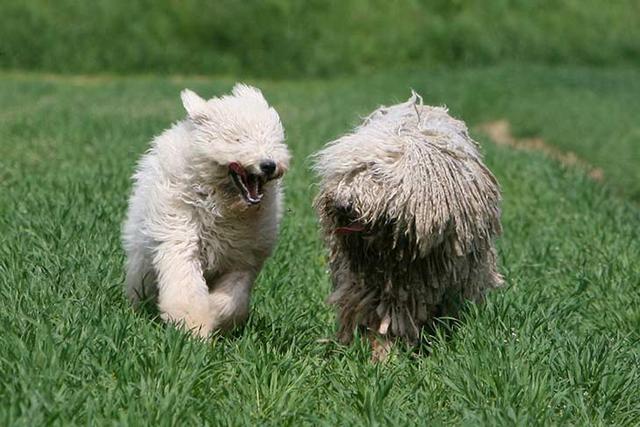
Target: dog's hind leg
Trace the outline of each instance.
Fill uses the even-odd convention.
[[[135,309],[149,306],[146,304],[155,304],[157,301],[157,279],[156,274],[144,251],[136,249],[131,251],[128,255],[127,262],[127,269],[125,285],[125,293]]]
[[[211,292],[209,295],[209,301],[212,317],[215,318],[213,328],[228,331],[245,322],[249,313],[249,308],[250,296],[255,276],[253,272],[239,271],[227,273],[219,277],[211,286]]]
[[[144,299],[145,289],[145,284],[144,280],[145,272],[151,267],[145,264],[145,257],[143,251],[136,248],[127,253],[126,277],[125,284],[125,292],[128,298],[134,307],[138,308]]]

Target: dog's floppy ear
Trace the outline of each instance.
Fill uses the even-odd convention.
[[[265,105],[267,105],[267,102],[260,90],[254,87],[241,83],[236,83],[232,90],[232,94],[237,97],[246,98],[250,98],[260,102]]]
[[[181,99],[184,107],[188,115],[191,119],[196,120],[204,118],[206,110],[207,101],[202,98],[194,92],[188,89],[184,89],[181,93]]]

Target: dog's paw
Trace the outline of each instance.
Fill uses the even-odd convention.
[[[211,309],[211,313],[213,318],[213,328],[222,332],[228,332],[245,323],[249,314],[248,298],[238,298],[235,296],[222,293],[215,293],[209,296],[209,301]]]
[[[161,319],[167,323],[173,324],[178,327],[189,331],[194,337],[207,339],[213,330],[214,319],[211,317],[208,304],[197,304],[196,306],[192,306],[179,308],[175,307],[168,308],[164,308],[161,313]]]

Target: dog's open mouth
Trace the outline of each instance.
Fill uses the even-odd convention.
[[[348,234],[359,233],[365,231],[365,227],[363,224],[354,221],[354,222],[349,223],[348,225],[336,227],[335,232],[338,234],[346,235]]]
[[[358,215],[354,212],[352,210],[351,204],[340,203],[335,206],[336,210],[336,216],[337,226],[335,229],[335,233],[341,235],[348,235],[356,233],[361,233],[367,230],[362,222],[358,220]]]
[[[246,202],[254,205],[261,202],[263,195],[263,186],[266,181],[265,176],[250,173],[246,171],[246,169],[236,162],[229,163],[229,173],[235,185],[238,189]]]

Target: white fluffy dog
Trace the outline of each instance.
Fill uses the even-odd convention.
[[[243,322],[248,315],[250,295],[254,280],[275,245],[282,211],[282,193],[279,179],[288,167],[289,155],[284,139],[284,131],[277,112],[270,107],[259,89],[237,83],[230,95],[206,101],[186,88],[180,95],[188,116],[154,139],[148,152],[143,156],[133,177],[134,184],[123,232],[123,242],[127,257],[126,293],[135,307],[148,298],[156,302],[162,319],[189,329],[197,336],[205,337],[215,330],[226,331]]]

